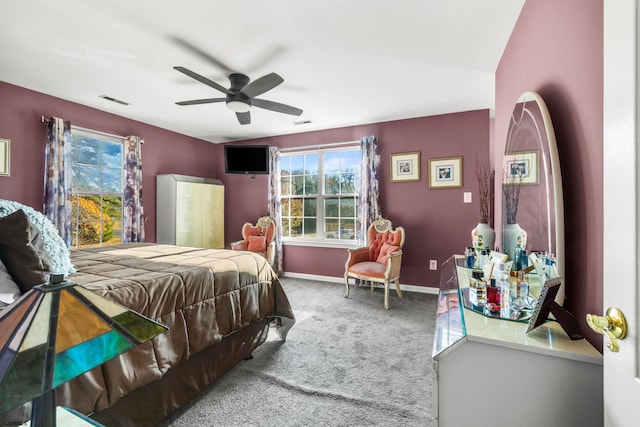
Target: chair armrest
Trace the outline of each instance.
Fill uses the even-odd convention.
[[[400,273],[402,256],[403,253],[401,249],[390,254],[389,255],[386,265],[385,273],[385,277],[390,278],[398,277]]]
[[[369,247],[361,247],[354,249],[348,249],[348,258],[346,262],[345,267],[347,269],[356,263],[369,261]]]
[[[232,242],[230,246],[232,250],[240,251],[244,251],[248,250],[248,241],[244,240],[238,240],[240,241]]]

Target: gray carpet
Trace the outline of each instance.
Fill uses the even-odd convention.
[[[436,307],[436,295],[405,292],[401,301],[393,291],[390,297],[390,311],[383,310],[383,291],[379,289],[372,293],[367,287],[352,287],[350,297],[343,299],[344,285],[340,284],[289,278],[281,278],[297,318],[297,324],[290,330],[286,342],[269,340],[254,352],[253,359],[244,361],[192,401],[167,419],[163,426],[258,426],[262,427],[307,426],[431,426],[431,391],[432,381],[431,356]]]

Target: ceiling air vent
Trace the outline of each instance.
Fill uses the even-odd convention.
[[[129,103],[112,97],[105,95],[104,95],[99,96],[99,97],[107,100],[113,102],[123,105],[129,105]]]

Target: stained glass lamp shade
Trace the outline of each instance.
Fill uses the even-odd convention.
[[[36,286],[23,295],[20,299],[0,313],[0,414],[5,412],[29,400],[33,400],[31,425],[55,425],[55,388],[105,362],[166,331],[166,327],[131,310],[106,299],[72,282],[64,281]]]

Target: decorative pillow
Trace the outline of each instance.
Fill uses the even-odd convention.
[[[19,287],[11,277],[7,270],[6,266],[0,261],[0,309],[1,309],[10,304],[20,297],[21,293]]]
[[[31,224],[24,211],[19,210],[0,219],[0,258],[5,265],[9,273],[20,289],[24,293],[36,285],[46,283],[51,272],[51,263],[38,228]]]
[[[43,214],[28,206],[12,201],[0,199],[0,218],[21,209],[28,217],[30,222],[38,228],[44,241],[44,246],[51,262],[52,273],[68,275],[77,272],[70,260],[70,252],[62,238],[61,238],[55,225]]]
[[[259,252],[266,252],[266,236],[255,236],[249,235],[251,236],[247,236],[248,244],[248,251]]]
[[[384,243],[381,248],[378,257],[376,261],[379,263],[386,264],[390,254],[398,250],[400,246],[389,245],[388,243]]]

